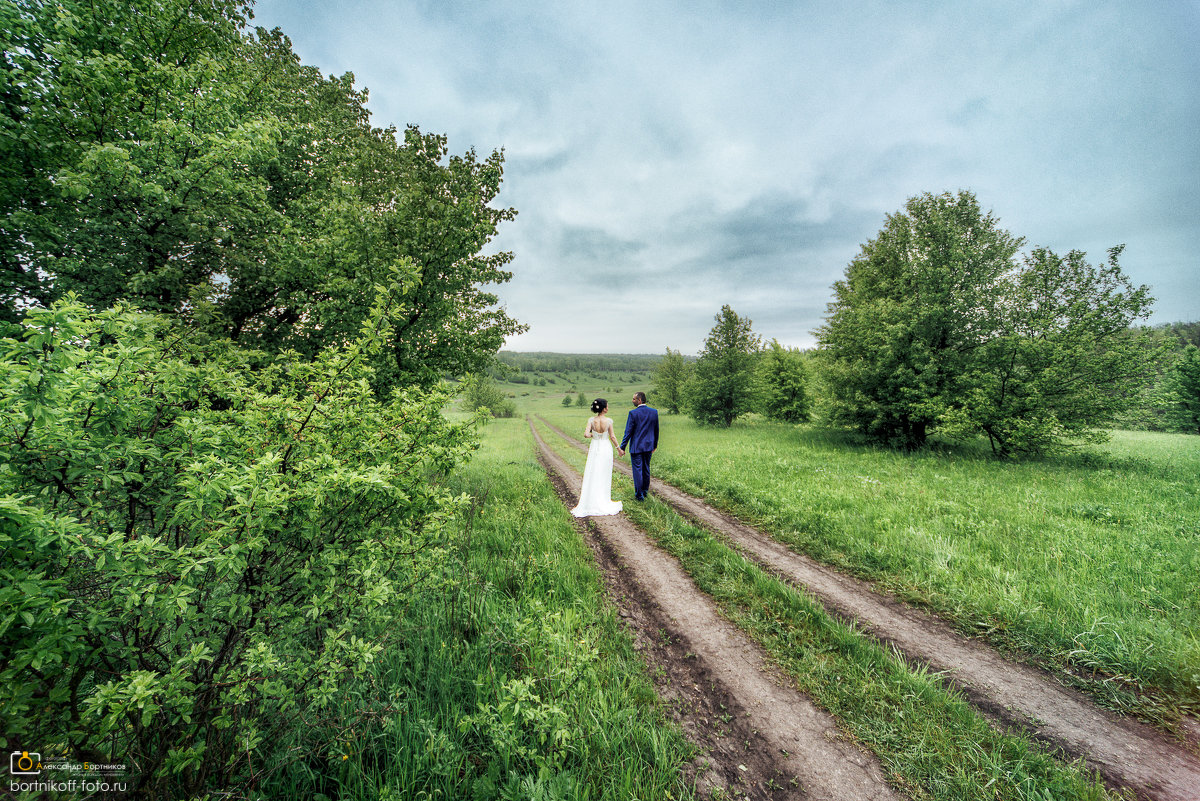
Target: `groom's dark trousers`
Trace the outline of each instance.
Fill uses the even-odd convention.
[[[648,492],[650,480],[650,464],[652,452],[642,452],[636,453],[630,452],[630,462],[635,492],[635,499],[644,500]]]
[[[636,500],[643,500],[648,492],[650,480],[649,468],[651,457],[658,444],[658,411],[644,404],[631,410],[628,417],[624,435],[620,447],[624,450],[628,444]]]

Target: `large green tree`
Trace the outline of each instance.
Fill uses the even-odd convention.
[[[1062,258],[1042,247],[1017,260],[1023,240],[1002,229],[970,192],[912,197],[903,211],[888,216],[884,229],[864,246],[835,287],[835,297],[819,335],[831,385],[833,418],[880,439],[904,447],[920,447],[935,428],[958,438],[985,434],[998,455],[1039,452],[1077,438],[1093,436],[1132,400],[1157,353],[1145,338],[1130,333],[1130,324],[1147,315],[1152,300],[1146,287],[1133,287],[1118,266],[1119,247],[1111,250],[1107,263],[1092,267],[1077,250]]]
[[[354,338],[381,283],[397,282],[405,309],[374,368],[380,389],[485,367],[506,336],[521,329],[482,287],[509,280],[507,252],[483,256],[483,248],[514,211],[491,206],[501,186],[503,154],[448,156],[445,137],[370,126],[366,92],[355,87],[352,74],[327,78],[300,63],[282,32],[248,29],[250,3],[239,0],[139,0],[135,3],[21,0],[4,6],[3,168],[0,195],[0,313],[14,321],[23,306],[47,303],[71,290],[97,308],[123,299],[143,308],[186,316],[194,326],[272,351],[293,350],[312,358],[321,348]]]
[[[11,0],[0,7],[0,314],[20,335],[0,336],[0,538],[8,541],[0,582],[0,664],[7,735],[77,759],[133,762],[138,797],[197,797],[222,788],[250,794],[265,767],[304,752],[279,753],[281,736],[327,709],[337,685],[380,653],[390,630],[383,609],[424,573],[418,564],[457,507],[441,480],[472,448],[468,427],[445,419],[446,390],[431,386],[441,372],[486,365],[506,332],[519,328],[481,287],[508,279],[506,254],[482,256],[483,246],[513,211],[490,206],[501,186],[502,156],[448,156],[445,137],[373,128],[352,75],[328,78],[301,63],[280,31],[249,30],[250,3],[242,0]]]
[[[242,258],[264,259],[270,232],[281,224],[266,201],[261,169],[275,155],[280,121],[270,113],[272,88],[256,74],[253,53],[241,33],[249,12],[248,2],[46,2],[21,0],[5,6],[9,33],[4,55],[8,84],[3,125],[13,134],[6,137],[3,242],[7,316],[12,320],[22,303],[45,302],[71,290],[98,307],[126,297],[149,310],[177,312],[188,303],[191,289],[216,276],[233,272],[227,260]]]
[[[761,347],[761,339],[752,331],[752,320],[738,316],[730,306],[725,305],[715,317],[715,325],[707,337],[692,377],[684,391],[688,410],[695,420],[704,424],[730,426],[737,417],[753,410],[755,405],[754,366],[756,357]]]
[[[819,331],[821,347],[828,361],[834,420],[901,447],[919,447],[947,408],[946,403],[953,395],[953,382],[992,324],[978,319],[990,313],[995,285],[1012,266],[1012,259],[1023,241],[1000,229],[994,216],[984,213],[973,195],[964,191],[956,195],[924,195],[910,199],[903,211],[888,216],[884,229],[865,245],[834,287],[835,296],[825,324]]]

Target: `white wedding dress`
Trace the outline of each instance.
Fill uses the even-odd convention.
[[[578,505],[570,511],[577,517],[608,515],[614,515],[622,512],[622,502],[611,500],[611,490],[614,455],[607,431],[592,431],[591,442],[585,467]]]

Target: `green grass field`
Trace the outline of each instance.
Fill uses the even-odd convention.
[[[1105,703],[1170,726],[1182,711],[1200,709],[1200,622],[1195,579],[1200,569],[1200,438],[1118,432],[1111,442],[1064,457],[1021,463],[998,463],[982,450],[942,447],[911,455],[863,446],[836,431],[779,425],[751,417],[726,430],[696,427],[687,417],[665,415],[654,473],[761,526],[798,550],[871,580],[1018,654],[1052,668],[1073,667],[1074,680]],[[524,415],[537,413],[570,433],[582,430],[589,413],[573,404],[578,394],[607,397],[619,432],[633,391],[651,388],[645,376],[579,372],[545,383],[500,384],[517,402],[518,417],[487,423],[480,452],[452,481],[471,501],[430,574],[396,613],[396,641],[368,679],[347,685],[337,711],[340,746],[324,765],[295,765],[279,776],[280,791],[320,799],[503,797],[592,798],[689,798],[684,767],[695,754],[677,729],[666,721],[640,661],[606,603],[590,554],[537,464]],[[1021,737],[998,732],[935,678],[826,615],[823,610],[655,501],[629,511],[772,657],[855,738],[879,755],[893,781],[915,798],[1106,799],[1104,788],[1080,766],[1062,763]],[[549,434],[545,439],[581,469],[583,456]],[[629,498],[627,481],[617,480],[613,496]]]
[[[682,768],[695,751],[674,725],[666,722],[644,667],[606,600],[590,553],[534,457],[525,420],[494,420],[485,429],[481,451],[453,478],[453,488],[472,499],[442,550],[427,561],[436,567],[414,590],[408,605],[396,609],[393,642],[366,679],[347,684],[326,725],[335,727],[338,748],[317,764],[291,765],[268,790],[270,797],[364,799],[552,798],[557,799],[664,799],[690,797]]]
[[[751,417],[728,429],[700,428],[685,416],[661,417],[662,442],[653,473],[764,528],[796,550],[869,579],[904,598],[935,610],[964,630],[1052,668],[1071,667],[1074,680],[1107,705],[1171,726],[1181,712],[1200,710],[1200,437],[1116,431],[1111,442],[1059,457],[1016,463],[996,461],[982,449],[942,446],[911,455],[859,444],[844,434],[815,427],[782,425]],[[558,407],[547,397],[523,405],[570,432],[582,427],[587,414]],[[626,399],[613,413],[619,429],[629,405]]]
[[[797,687],[835,717],[846,732],[878,757],[891,781],[914,798],[953,801],[961,799],[1106,799],[1111,797],[1084,766],[1056,759],[1026,737],[997,730],[959,695],[921,667],[910,665],[901,655],[831,617],[815,600],[768,574],[709,533],[686,522],[668,506],[652,498],[648,504],[633,503],[628,479],[614,485],[614,496],[625,501],[626,514],[681,563],[700,588],[714,598],[728,617],[762,646],[781,669],[795,680]],[[586,457],[544,428],[542,438],[580,472]]]

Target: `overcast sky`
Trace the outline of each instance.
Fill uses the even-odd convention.
[[[1151,323],[1200,319],[1200,1],[1050,2],[679,2],[258,0],[255,24],[284,29],[303,61],[331,74],[352,73],[369,90],[374,125],[410,125],[448,136],[451,152],[505,150],[505,179],[498,203],[518,209],[516,221],[505,224],[491,249],[513,251],[514,280],[496,289],[510,314],[531,326],[505,349],[529,351],[661,353],[666,347],[696,354],[723,303],[753,321],[756,333],[792,346],[811,347],[835,282],[862,245],[914,194],[970,189],[1010,232],[1057,251],[1086,250],[1091,262],[1103,261],[1110,246],[1125,243],[1122,266],[1135,283],[1151,284],[1158,300]]]

